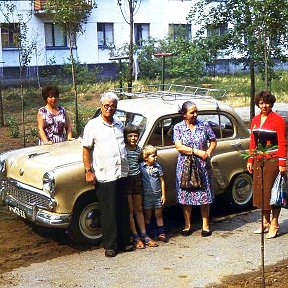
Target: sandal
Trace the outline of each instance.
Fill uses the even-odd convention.
[[[145,247],[144,243],[138,238],[135,242],[134,247],[137,249],[144,249]]]
[[[270,225],[268,233],[265,238],[267,239],[271,239],[276,238],[278,234],[279,226],[274,225]],[[271,230],[273,231],[270,231]]]
[[[158,240],[166,243],[167,241],[166,235],[165,234],[161,234],[158,236]]]
[[[145,237],[144,241],[145,245],[145,246],[152,247],[157,247],[160,245],[155,241],[153,240],[149,237]]]
[[[270,227],[270,223],[267,223],[263,225],[264,229],[263,233],[267,233]],[[254,231],[253,233],[256,234],[261,234],[262,230],[262,227],[260,227],[260,228]]]

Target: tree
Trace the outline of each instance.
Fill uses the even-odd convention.
[[[71,69],[73,88],[75,97],[75,115],[76,129],[78,136],[80,133],[79,125],[78,100],[75,67],[75,60],[73,52],[73,48],[75,43],[76,37],[78,33],[83,33],[83,24],[85,24],[91,13],[93,8],[97,6],[94,1],[84,0],[47,0],[44,8],[47,13],[55,23],[57,23],[61,28],[67,35],[68,40],[68,44],[70,52]]]
[[[206,37],[205,33],[208,28],[218,29],[225,24],[229,25],[227,31],[210,41],[209,49],[226,49],[225,53],[231,57],[236,53],[241,56],[237,60],[250,69],[250,80],[251,84],[250,95],[250,117],[253,118],[255,114],[254,108],[255,83],[255,68],[257,67],[262,74],[266,84],[266,90],[270,87],[273,74],[273,66],[276,59],[283,59],[285,49],[287,45],[288,5],[287,0],[281,0],[277,1],[269,0],[230,0],[222,1],[200,0],[191,8],[187,19],[202,26],[197,35],[201,42]]]
[[[134,16],[138,11],[140,7],[142,0],[117,0],[117,4],[119,5],[122,15],[127,24],[129,24],[130,31],[129,36],[129,55],[128,76],[128,86],[129,90],[131,89],[132,85],[133,63],[133,42],[134,36],[133,38],[134,32]],[[124,6],[128,6],[129,16],[124,14],[125,8],[122,7]]]
[[[31,61],[31,56],[35,48],[35,42],[28,39],[28,28],[27,24],[31,18],[32,11],[31,9],[25,14],[20,13],[17,8],[18,8],[14,1],[7,1],[3,2],[0,2],[0,10],[6,22],[1,24],[1,29],[6,29],[10,33],[15,36],[13,45],[17,48],[19,52],[18,56],[19,64],[19,73],[21,92],[22,116],[23,138],[23,146],[26,147],[26,140],[25,117],[25,103],[23,87],[23,73],[25,69]],[[0,110],[4,111],[3,110],[3,106]],[[30,5],[32,8],[32,1]],[[2,106],[2,100],[1,103]]]

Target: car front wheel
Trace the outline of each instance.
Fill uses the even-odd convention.
[[[78,201],[75,205],[73,212],[71,224],[68,228],[68,234],[70,239],[74,242],[78,244],[94,245],[98,245],[100,243],[102,235],[100,217],[100,212],[99,203],[93,199],[88,197]]]
[[[244,174],[238,174],[232,181],[225,193],[225,199],[229,209],[230,208],[236,210],[244,210],[251,207],[252,203],[253,192],[252,187],[252,176],[246,173],[242,173]]]

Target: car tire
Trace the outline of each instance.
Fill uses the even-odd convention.
[[[241,211],[246,209],[251,208],[252,204],[253,195],[252,184],[252,177],[250,174],[246,173],[241,173],[243,174],[239,174],[234,177],[231,183],[226,190],[224,194],[226,205],[227,205],[229,209],[234,210]]]
[[[100,218],[100,211],[99,204],[94,198],[90,197],[86,197],[81,199],[77,201],[73,210],[72,220],[70,225],[67,230],[69,238],[75,243],[79,244],[92,245],[97,245],[101,242],[102,234]]]

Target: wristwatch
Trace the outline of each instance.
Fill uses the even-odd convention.
[[[92,172],[93,172],[91,168],[85,168],[85,173]]]

